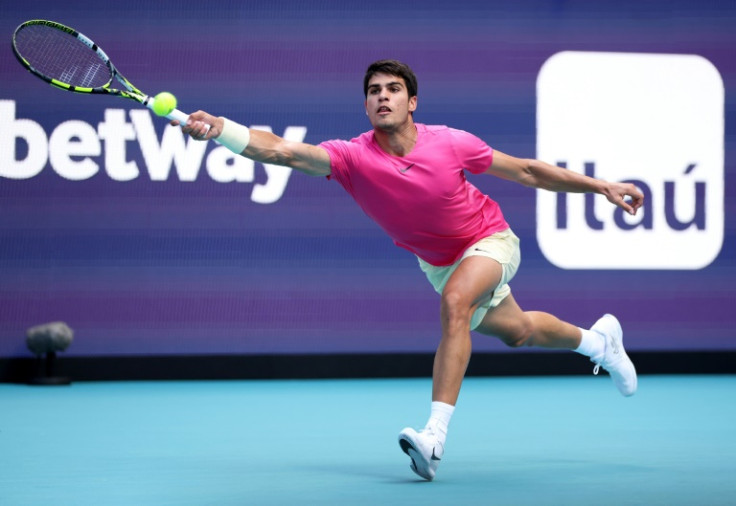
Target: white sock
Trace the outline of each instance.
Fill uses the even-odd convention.
[[[431,412],[430,417],[425,427],[431,426],[438,429],[440,429],[435,431],[440,438],[443,445],[444,444],[450,420],[455,408],[456,407],[445,403],[437,401],[433,401],[431,405]]]
[[[582,336],[581,343],[574,351],[583,355],[593,358],[603,354],[605,350],[605,340],[599,333],[586,329],[581,328]]]

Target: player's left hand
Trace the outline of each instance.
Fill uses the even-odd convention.
[[[613,182],[609,182],[606,187],[602,192],[610,202],[623,209],[631,215],[635,215],[638,209],[642,206],[644,199],[643,193],[634,185],[630,183]]]

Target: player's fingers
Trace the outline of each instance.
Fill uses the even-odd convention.
[[[206,137],[209,130],[209,125],[201,121],[193,121],[191,115],[186,124],[180,124],[183,133],[187,134],[191,137],[196,140],[206,140]],[[176,123],[172,121],[172,124]]]
[[[210,131],[210,127],[208,124],[201,121],[198,121],[193,124],[193,127],[191,133],[192,137],[198,140],[208,140],[208,135]]]
[[[185,124],[180,124],[183,133],[187,134],[197,140],[209,140],[219,136],[222,128],[221,119],[219,124],[217,118],[201,110],[190,114]],[[170,124],[175,125],[180,123],[173,121]]]
[[[636,209],[635,207],[631,205],[631,201],[627,201],[624,199],[624,195],[619,197],[619,201],[617,204],[629,214],[631,215],[635,215],[636,213]]]
[[[197,110],[189,115],[189,120],[192,122],[198,122],[211,123],[213,117],[206,112],[201,110]]]
[[[642,191],[634,185],[632,184],[630,188],[627,193],[632,199],[633,204],[635,208],[640,207],[643,203],[644,199],[644,195]]]
[[[212,130],[212,126],[208,123],[204,123],[203,126],[204,130],[203,134],[203,138],[204,140],[208,140],[214,137],[215,137],[214,133]]]
[[[644,196],[638,188],[634,187],[633,186],[633,190],[626,193],[626,196],[630,197],[628,202],[633,212],[630,212],[630,214],[635,214],[638,209],[643,205],[644,200]]]

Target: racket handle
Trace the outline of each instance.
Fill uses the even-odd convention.
[[[166,117],[171,120],[175,120],[179,121],[182,126],[187,122],[189,115],[177,109],[173,109]]]
[[[177,109],[173,109],[166,117],[171,120],[175,120],[179,121],[182,126],[188,121],[189,115]],[[207,132],[211,128],[210,125],[206,125],[207,127]]]
[[[177,109],[173,109],[170,113],[165,116],[167,119],[179,121],[180,125],[184,126],[187,122],[189,115]],[[146,101],[142,102],[150,109],[153,110],[153,105],[155,101],[155,97],[148,97]],[[207,125],[207,132],[211,128],[210,125]]]

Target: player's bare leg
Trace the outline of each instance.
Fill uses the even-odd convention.
[[[443,454],[449,420],[454,409],[471,354],[470,321],[476,308],[490,299],[502,276],[502,266],[492,259],[477,256],[465,259],[449,279],[443,292],[441,306],[442,338],[435,356],[433,375],[432,415],[424,429],[418,432],[411,428],[404,429],[399,436],[400,447],[411,457],[411,468],[424,479],[432,480]],[[636,370],[623,349],[621,327],[613,315],[605,315],[589,330],[581,329],[548,313],[535,311],[524,312],[510,293],[495,307],[488,311],[476,331],[497,337],[510,346],[535,346],[545,348],[570,349],[588,356],[596,363],[595,374],[601,366],[610,372],[616,386],[623,395],[633,395],[637,386]]]
[[[498,262],[486,257],[472,256],[462,261],[445,286],[441,299],[442,338],[435,356],[433,374],[432,412],[425,428],[418,432],[411,428],[404,429],[399,436],[399,442],[403,451],[411,457],[411,469],[427,480],[433,480],[438,465],[443,455],[448,423],[458,397],[460,389],[471,354],[470,324],[473,313],[478,306],[490,299],[502,276],[502,267]]]
[[[551,314],[537,311],[522,311],[511,293],[497,306],[489,310],[476,331],[483,334],[497,337],[509,346],[515,347],[524,346],[532,346],[546,348],[575,350],[581,343],[582,333],[578,327],[563,321]]]
[[[633,395],[636,391],[638,382],[635,368],[623,347],[623,335],[621,327],[617,319],[609,314],[604,315],[588,330],[580,328],[563,321],[548,313],[533,311],[523,312],[510,294],[497,306],[489,310],[480,325],[475,330],[481,333],[498,337],[509,346],[533,346],[547,348],[570,349],[587,356],[595,363],[594,374],[598,373],[600,367],[605,368],[610,374],[619,392],[625,396]]]
[[[433,374],[433,389],[432,400],[454,405],[457,401],[462,381],[464,377],[471,354],[470,322],[474,311],[481,304],[488,301],[491,297],[502,276],[502,267],[497,261],[481,256],[472,256],[461,262],[446,284],[441,299],[441,315],[442,337],[435,355]]]

